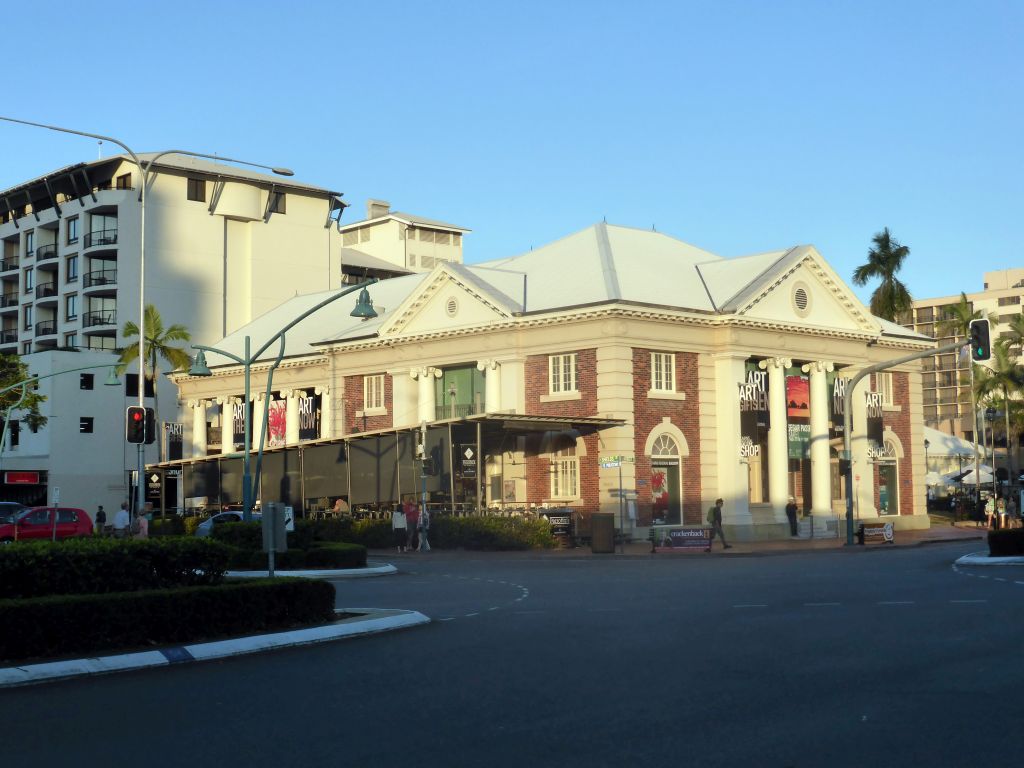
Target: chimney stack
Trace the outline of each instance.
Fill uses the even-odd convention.
[[[367,218],[372,219],[387,215],[390,211],[390,203],[386,201],[370,199],[367,202]]]

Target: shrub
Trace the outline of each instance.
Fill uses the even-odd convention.
[[[185,535],[185,519],[177,516],[176,514],[165,518],[156,517],[150,522],[149,529],[149,534],[151,537],[174,536],[181,536]]]
[[[202,523],[207,520],[209,516],[192,515],[194,516],[185,517],[183,521],[184,525],[184,534],[187,536],[194,536],[197,528]]]
[[[370,549],[384,549],[392,547],[394,538],[390,520],[365,519],[355,521],[352,527],[351,542],[360,544]]]
[[[100,538],[91,537],[70,539],[58,542],[34,542],[0,547],[0,598],[25,598],[45,595],[105,593],[220,583],[228,563],[230,550],[222,544],[204,539],[164,538],[141,540]]]
[[[213,586],[95,595],[69,595],[30,599],[0,600],[0,658],[10,659],[91,653],[153,644],[188,643],[253,632],[263,632],[330,621],[333,617],[334,589],[328,582],[308,579],[261,579]]]
[[[344,543],[332,543],[312,548],[306,552],[305,562],[306,568],[333,568],[338,569],[367,567],[367,550],[363,545]]]
[[[299,549],[289,549],[285,552],[275,552],[275,568],[285,570],[296,570],[304,568],[306,564],[306,551]],[[253,570],[267,570],[269,562],[268,553],[261,551],[251,551],[247,553],[247,564],[246,569]]]
[[[262,522],[247,522],[217,524],[213,526],[210,537],[229,546],[250,551],[262,549]]]
[[[308,550],[322,543],[351,541],[353,534],[353,521],[346,519],[335,520],[296,520],[294,531],[288,533],[288,549]],[[231,546],[252,551],[260,550],[262,546],[262,522],[251,522],[249,523],[229,523],[216,526],[211,534],[213,538]]]
[[[988,535],[989,554],[993,557],[1018,556],[1024,555],[1024,529],[1015,529],[989,530]]]
[[[550,525],[544,520],[525,520],[517,518],[479,517],[452,517],[432,516],[429,538],[432,547],[440,549],[505,550],[522,550],[554,547],[555,541],[550,532]]]

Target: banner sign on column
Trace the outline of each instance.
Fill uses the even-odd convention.
[[[309,396],[301,396],[298,401],[299,413],[299,440],[317,440],[320,436],[320,425],[321,415],[319,394]]]

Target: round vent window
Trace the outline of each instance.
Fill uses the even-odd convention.
[[[811,303],[810,291],[806,285],[799,283],[793,287],[792,296],[793,307],[797,315],[801,317],[805,317],[810,313]]]
[[[453,317],[457,314],[458,310],[458,301],[453,297],[449,298],[446,304],[446,311],[449,316]]]

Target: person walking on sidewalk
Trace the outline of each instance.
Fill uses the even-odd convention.
[[[785,508],[785,512],[789,523],[791,537],[798,537],[797,518],[797,507],[795,497],[790,496],[787,504]]]
[[[429,544],[428,537],[430,522],[430,514],[420,503],[418,511],[418,520],[417,527],[419,538],[419,543],[418,547],[420,552],[427,552],[431,549]]]
[[[722,526],[722,506],[725,501],[721,498],[717,498],[714,506],[709,509],[707,519],[711,525],[712,531],[711,542],[712,544],[716,535],[720,537],[723,545],[723,549],[731,548],[725,538]]]
[[[411,506],[406,508],[405,513],[407,528],[407,544],[406,542],[407,551],[416,551],[416,543],[415,538],[417,534],[417,530],[419,517],[419,509],[420,505]]]
[[[105,532],[106,520],[106,514],[102,505],[99,505],[96,514],[95,519],[96,535],[103,536]]]
[[[398,552],[402,553],[406,551],[408,536],[406,515],[401,504],[396,504],[391,517],[393,536],[393,540]]]

